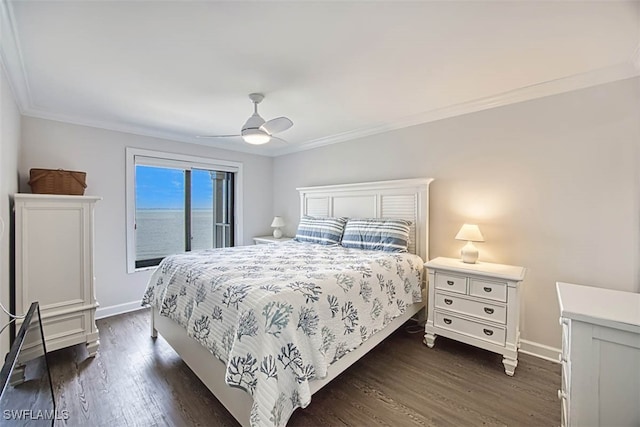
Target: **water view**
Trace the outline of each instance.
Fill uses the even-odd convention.
[[[137,209],[136,214],[136,260],[149,259],[161,257],[171,254],[185,252],[185,214],[184,209]],[[213,210],[192,210],[192,250],[207,249],[213,247]]]

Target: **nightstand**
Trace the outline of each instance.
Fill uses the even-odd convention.
[[[253,238],[255,244],[262,244],[277,243],[281,243],[286,242],[292,240],[292,238],[290,237],[283,237],[279,239],[274,238],[276,237],[270,236],[261,236],[257,237]]]
[[[425,344],[432,349],[437,335],[453,339],[503,355],[503,364],[507,375],[512,376],[517,365],[521,290],[521,283],[524,278],[526,269],[522,267],[481,262],[474,264],[467,264],[458,259],[438,257],[424,264],[428,270],[429,282],[428,319],[425,328]]]

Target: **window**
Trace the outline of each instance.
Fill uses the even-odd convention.
[[[241,163],[216,160],[127,148],[127,199],[128,231],[127,235],[128,271],[155,266],[167,255],[195,250],[232,246],[241,236],[238,220],[241,204],[237,203],[241,179]]]

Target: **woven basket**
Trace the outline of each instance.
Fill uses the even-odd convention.
[[[32,193],[39,194],[83,195],[86,187],[86,173],[77,171],[69,171],[61,169],[34,169],[30,169],[30,179],[28,183],[31,187]]]

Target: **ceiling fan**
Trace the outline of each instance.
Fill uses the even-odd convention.
[[[236,135],[214,135],[198,136],[198,138],[215,138],[236,137],[241,136],[245,142],[256,145],[268,143],[272,139],[276,139],[285,141],[272,135],[282,132],[293,126],[293,122],[288,117],[280,117],[265,121],[258,113],[258,104],[264,99],[264,95],[259,93],[253,93],[248,96],[254,104],[254,112],[243,125],[241,129],[241,133]]]

